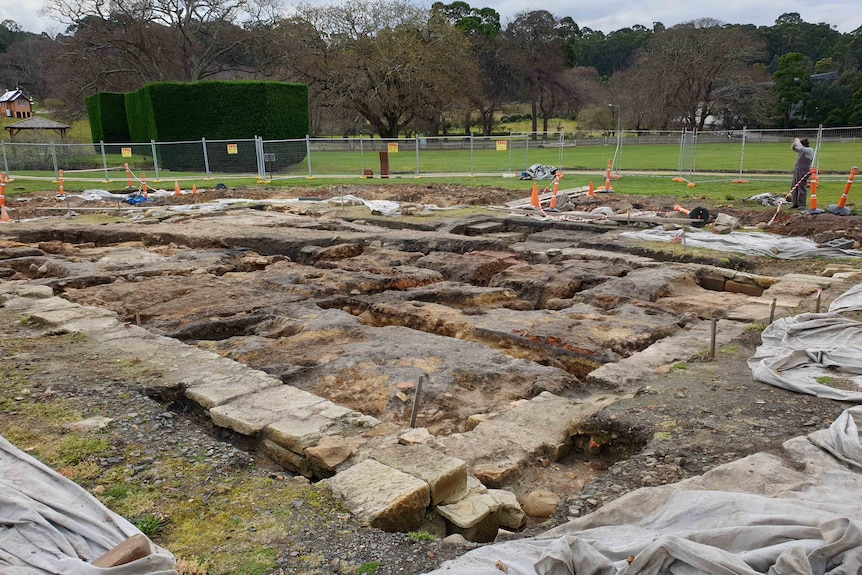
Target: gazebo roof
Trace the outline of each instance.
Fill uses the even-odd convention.
[[[65,133],[71,126],[40,117],[33,117],[8,125],[4,128],[9,132],[11,137],[23,130],[53,130],[59,133],[63,137]]]

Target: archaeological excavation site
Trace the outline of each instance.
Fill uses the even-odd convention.
[[[691,223],[667,201],[621,196],[576,199],[567,218],[521,209],[497,190],[462,205],[428,210],[431,189],[379,192],[412,208],[391,216],[360,202],[330,202],[345,191],[293,193],[229,189],[220,203],[167,201],[163,205],[84,211],[89,202],[40,212],[36,200],[19,208],[24,217],[0,227],[1,314],[36,333],[85,337],[101,355],[145,371],[147,378],[115,384],[156,401],[163,411],[246,453],[271,472],[325,486],[356,523],[391,533],[429,532],[440,538],[455,534],[477,544],[534,533],[583,515],[638,487],[666,485],[762,450],[833,420],[853,397],[825,399],[781,389],[755,379],[747,362],[765,327],[782,318],[821,311],[859,280],[862,266],[852,252],[862,237],[857,219],[823,215],[815,224],[796,213],[764,230],[772,211],[736,210],[737,227],[807,237],[815,246],[849,239],[843,258],[823,247],[825,257],[789,259],[699,247],[699,236],[731,237]],[[596,218],[571,216],[603,205],[610,216]],[[675,236],[673,241],[640,235],[655,229]]]

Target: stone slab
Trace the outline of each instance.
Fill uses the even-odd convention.
[[[639,385],[640,382],[653,376],[656,369],[668,364],[690,360],[709,348],[711,339],[711,321],[701,321],[688,324],[686,329],[659,341],[645,349],[618,362],[605,364],[588,374],[588,381],[613,385],[626,389]],[[726,320],[718,320],[716,332],[716,346],[725,344],[742,334],[746,327],[744,323]]]
[[[279,385],[241,396],[228,403],[210,409],[209,413],[214,423],[219,426],[229,428],[244,435],[256,435],[265,427],[281,419],[284,414],[311,413],[311,409],[316,405],[323,403],[324,399],[305,391],[286,385]]]
[[[427,483],[410,475],[371,459],[367,459],[325,481],[335,495],[356,518],[360,523],[392,532],[406,532],[417,529],[421,524],[430,500],[430,491]]]
[[[466,488],[467,482],[466,463],[462,460],[449,456],[424,445],[396,445],[390,447],[374,451],[371,456],[375,460],[425,481],[429,486],[430,490],[431,504],[436,505]]]

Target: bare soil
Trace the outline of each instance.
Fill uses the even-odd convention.
[[[151,538],[182,542],[170,550],[184,559],[186,572],[231,573],[352,573],[375,568],[378,574],[421,574],[466,551],[469,546],[422,540],[422,536],[386,533],[357,525],[322,489],[281,471],[231,436],[178,405],[161,404],[144,392],[159,374],[115,362],[84,338],[49,334],[0,312],[0,345],[4,362],[0,371],[0,432],[22,448],[32,452],[100,497],[106,504],[134,520],[153,514],[161,522]],[[677,481],[755,452],[776,450],[786,439],[828,426],[848,404],[796,394],[754,381],[746,362],[759,343],[759,331],[753,328],[709,358],[678,365],[645,381],[633,397],[615,403],[592,418],[583,435],[607,438],[600,446],[587,446],[575,461],[540,462],[524,476],[553,489],[562,497],[556,513],[546,521],[532,521],[520,533],[502,533],[497,540],[534,535],[593,510],[633,489]],[[290,189],[251,188],[159,199],[155,203],[169,204],[220,198],[332,197],[346,194],[438,205],[499,205],[523,196],[512,190],[436,185]],[[822,243],[841,237],[862,241],[862,217],[802,214],[783,209],[767,231],[807,237]],[[99,432],[100,447],[77,458],[49,446],[62,444],[69,432],[62,424],[95,414],[112,418],[113,423]],[[818,273],[825,267],[822,260],[789,261],[749,257],[750,271],[767,274]],[[673,211],[673,197],[616,196],[578,199],[578,210],[625,201],[640,210]],[[774,207],[710,204],[703,200],[710,213],[725,212],[750,227],[768,222],[777,211]],[[37,208],[58,206],[55,196],[48,192],[6,201],[20,219],[47,215]],[[204,539],[182,534],[198,527]],[[139,498],[120,497],[119,485]]]

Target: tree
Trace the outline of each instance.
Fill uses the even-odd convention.
[[[106,55],[110,61],[116,61],[119,67],[110,73],[132,74],[146,81],[176,80],[181,81],[196,81],[229,71],[243,70],[246,66],[249,47],[260,35],[245,34],[243,26],[252,26],[262,22],[273,22],[275,11],[274,0],[97,0],[48,0],[45,11],[69,26],[69,34],[58,38],[72,61]]]
[[[731,27],[725,28],[717,21],[710,19],[702,19],[674,26],[654,36],[639,59],[639,63],[656,84],[664,88],[662,98],[669,121],[680,121],[690,128],[702,130],[708,117],[714,113],[719,89],[744,84],[751,83],[751,65],[761,52],[762,46],[742,30]]]
[[[810,98],[810,94],[812,87],[810,76],[814,68],[810,60],[798,51],[783,55],[779,60],[777,71],[773,75],[773,91],[777,99],[777,115],[783,127],[790,127],[795,117],[804,114],[804,108]]]
[[[565,68],[565,63],[560,22],[549,12],[542,10],[520,13],[507,27],[504,37],[506,41],[507,58],[519,72],[523,80],[525,96],[531,105],[532,129],[535,138],[539,114],[543,117],[543,132],[547,133],[548,119],[556,110],[566,96],[566,84],[560,80],[560,74]],[[571,29],[567,26],[562,26],[563,33]]]
[[[284,64],[292,68],[328,101],[359,112],[382,137],[397,137],[406,128],[419,120],[432,127],[439,125],[446,114],[455,113],[470,91],[478,91],[478,69],[468,41],[464,34],[444,19],[431,14],[404,0],[375,0],[371,2],[348,0],[343,3],[318,7],[300,6],[300,18],[309,24],[303,42],[306,52],[299,57],[295,52],[285,56],[293,61]]]

